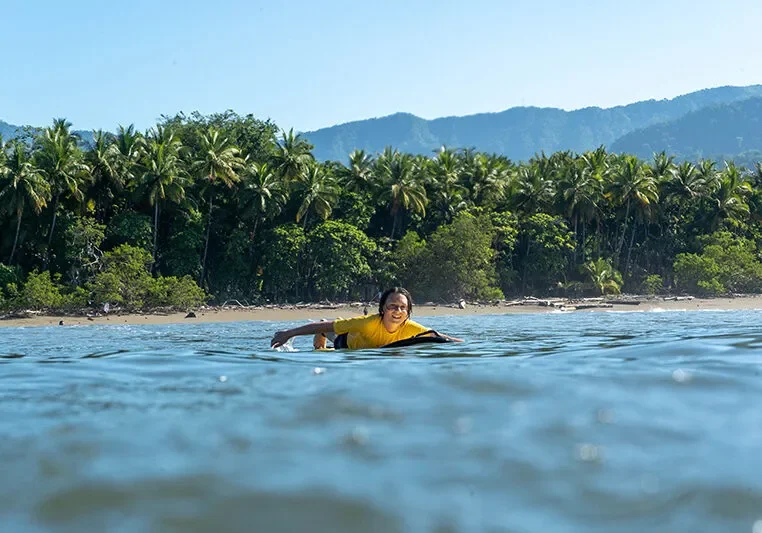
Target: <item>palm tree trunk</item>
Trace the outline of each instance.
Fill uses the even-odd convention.
[[[19,211],[17,214],[17,223],[14,242],[9,260],[9,266],[13,264],[13,261],[17,245],[20,229],[21,220],[23,211]]]
[[[50,250],[51,246],[57,218],[57,208],[59,200],[60,194],[61,193],[57,193],[54,198],[53,207],[52,205],[53,212],[53,216],[49,236],[47,246],[47,252],[45,258],[43,267],[43,271],[46,270],[50,259]]]
[[[627,223],[629,215],[630,205],[630,200],[628,199],[626,206],[626,211],[624,219],[624,224],[622,229],[622,233],[617,247],[616,260],[616,266],[619,267],[619,261],[625,238],[626,235]]]
[[[586,222],[583,221],[582,230],[582,263],[586,262],[587,258],[585,253],[586,235]]]
[[[202,272],[199,284],[203,286],[204,281],[206,274],[206,263],[208,250],[208,246],[210,237],[211,229],[212,216],[213,202],[213,196],[210,192],[209,205],[209,209],[207,225],[207,231],[205,240],[205,244],[202,262]]]
[[[578,256],[581,248],[580,243],[580,237],[578,225],[578,215],[574,214],[574,233],[576,241],[576,247],[574,253],[573,261],[575,264],[578,259]]]
[[[531,242],[528,236],[527,239],[523,263],[524,269],[523,267],[522,286],[522,294],[525,295],[527,281],[528,271],[528,262],[530,246]]]
[[[628,250],[627,259],[625,265],[625,269],[623,273],[623,279],[627,280],[626,279],[627,274],[629,270],[631,254],[637,227],[637,224],[633,224]]]
[[[158,231],[159,209],[159,203],[158,198],[155,203],[154,210],[154,222],[153,247],[152,252],[153,258],[152,271],[154,270],[157,262],[157,241]]]

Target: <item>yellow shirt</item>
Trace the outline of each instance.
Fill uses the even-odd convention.
[[[380,315],[361,316],[345,319],[338,319],[334,321],[334,332],[339,335],[347,333],[347,344],[349,349],[377,348],[396,341],[409,338],[429,330],[429,329],[411,320],[407,320],[397,331],[390,333],[384,328]]]

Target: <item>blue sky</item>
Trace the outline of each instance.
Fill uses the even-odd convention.
[[[762,84],[762,42],[759,38],[762,2],[747,0],[703,1],[675,0],[624,2],[540,0],[400,1],[375,2],[283,0],[256,1],[136,0],[125,2],[36,0],[1,0],[0,119],[13,124],[48,125],[54,117],[66,117],[78,129],[108,128],[134,123],[140,130],[153,126],[162,114],[198,111],[205,114],[227,110],[273,119],[280,128],[302,131],[405,111],[425,118],[499,111],[521,105],[575,109],[594,105],[608,107],[651,98],[669,98],[711,86]]]

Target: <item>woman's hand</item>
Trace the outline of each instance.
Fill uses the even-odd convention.
[[[273,337],[271,341],[271,348],[276,348],[284,344],[293,336],[289,330],[282,330],[276,332]]]

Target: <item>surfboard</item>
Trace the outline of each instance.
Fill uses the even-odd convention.
[[[436,343],[444,343],[453,342],[448,338],[441,336],[438,332],[431,330],[415,336],[390,343],[381,347],[382,348],[393,348],[411,346],[419,344]]]

